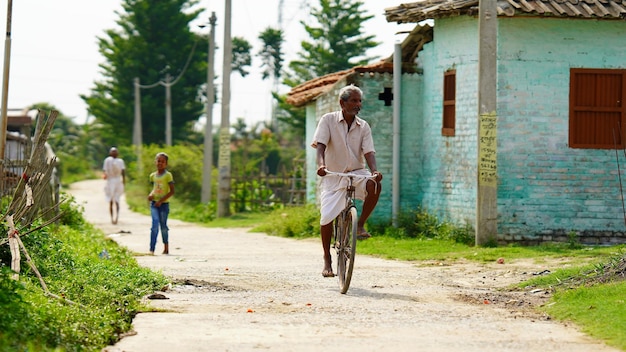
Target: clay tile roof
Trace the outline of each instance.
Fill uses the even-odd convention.
[[[626,0],[497,0],[497,10],[499,16],[535,15],[549,17],[569,17],[615,19],[626,19]],[[385,15],[388,22],[407,23],[417,23],[427,19],[464,15],[477,15],[479,0],[425,0],[420,2],[407,3],[385,9]]]
[[[346,77],[354,74],[369,73],[393,73],[393,63],[382,60],[375,63],[362,66],[358,66],[345,70],[325,75],[306,82],[295,87],[287,94],[286,102],[291,105],[298,107],[304,106],[304,105],[330,90],[335,83]]]
[[[306,82],[295,87],[294,86],[287,95],[286,101],[287,103],[296,107],[300,107],[306,105],[308,102],[313,100],[324,93],[339,80],[353,72],[353,68],[348,70],[346,70],[325,75]]]
[[[321,95],[327,92],[339,81],[344,78],[355,74],[388,73],[393,73],[393,54],[387,58],[371,64],[361,66],[357,66],[350,69],[325,75],[306,82],[293,88],[287,95],[286,102],[291,105],[297,107],[301,107],[314,100]],[[432,27],[428,25],[417,25],[413,31],[406,37],[401,45],[402,51],[402,72],[407,73],[412,73],[416,72],[415,59],[425,43],[432,41]]]

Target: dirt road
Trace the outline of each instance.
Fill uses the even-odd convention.
[[[336,278],[322,278],[321,246],[318,240],[296,240],[272,237],[239,229],[212,229],[174,220],[170,220],[170,255],[147,256],[150,220],[147,216],[131,213],[124,205],[118,225],[111,225],[107,206],[103,196],[103,180],[94,180],[75,183],[69,191],[84,208],[86,218],[119,243],[138,253],[137,260],[142,265],[162,272],[174,281],[172,289],[162,293],[169,299],[148,301],[151,306],[159,308],[163,312],[138,314],[133,323],[136,333],[105,349],[110,352],[129,351],[319,351],[323,350],[390,351],[617,351],[582,334],[577,329],[525,311],[531,303],[541,299],[545,292],[506,295],[496,289],[528,278],[534,273],[553,268],[527,263],[486,264],[465,263],[446,266],[417,264],[357,256],[351,287],[346,295],[339,294]],[[162,252],[162,244],[158,244],[157,253]]]

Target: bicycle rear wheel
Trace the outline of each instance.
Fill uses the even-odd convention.
[[[339,281],[340,293],[345,294],[348,290],[352,275],[356,251],[357,235],[357,221],[358,221],[356,208],[353,206],[341,215],[341,223],[337,228],[337,273]]]

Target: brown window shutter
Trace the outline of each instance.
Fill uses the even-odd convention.
[[[456,102],[456,70],[449,70],[444,72],[443,95],[443,113],[442,136],[454,136],[455,132],[456,116],[455,118]]]
[[[599,149],[624,149],[626,135],[624,98],[625,94],[626,70],[596,69],[570,69],[570,108],[569,131],[569,147],[574,148]]]

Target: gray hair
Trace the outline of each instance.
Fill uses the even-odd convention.
[[[359,93],[362,98],[363,94],[362,90],[358,87],[352,84],[342,88],[339,92],[339,99],[343,101],[347,101],[352,93],[357,92]]]

